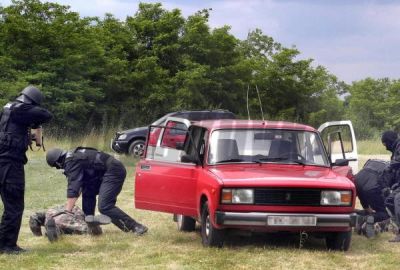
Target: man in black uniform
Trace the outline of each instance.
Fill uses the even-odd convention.
[[[356,227],[358,234],[364,233],[369,238],[374,236],[376,232],[380,232],[386,229],[386,226],[389,222],[389,216],[386,210],[383,196],[382,195],[383,183],[382,185],[384,171],[389,165],[388,161],[370,159],[365,164],[362,170],[359,171],[355,176],[356,191],[363,209],[362,211],[358,211],[359,217],[359,223]]]
[[[146,233],[148,229],[144,226],[136,221],[116,206],[117,197],[121,190],[126,176],[126,170],[123,164],[108,154],[92,148],[79,147],[75,149],[67,152],[57,148],[52,149],[47,152],[46,158],[49,166],[59,169],[63,169],[68,181],[66,210],[71,211],[82,192],[82,208],[85,215],[94,215],[96,203],[96,195],[98,195],[98,208],[100,213],[110,217],[112,223],[125,232],[133,232],[138,235]]]
[[[400,141],[396,132],[392,131],[385,131],[382,136],[381,140],[386,149],[392,153],[390,164],[384,172],[384,184],[383,195],[386,197],[385,202],[386,207],[389,209],[394,216],[395,223],[400,229],[400,163]],[[398,230],[396,237],[388,241],[393,242],[400,242],[400,233]]]
[[[48,111],[39,106],[44,98],[42,94],[35,86],[27,86],[20,94],[15,101],[7,103],[4,107],[0,115],[0,191],[1,197],[4,207],[4,211],[0,225],[0,253],[17,253],[25,251],[17,245],[18,236],[21,225],[22,216],[24,208],[24,197],[25,183],[24,166],[27,162],[26,152],[31,139],[30,128],[38,129],[41,128],[41,124],[48,122],[52,116]]]

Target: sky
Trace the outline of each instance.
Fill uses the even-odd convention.
[[[349,83],[371,77],[376,79],[387,77],[391,79],[400,79],[400,17],[400,1],[390,0],[247,0],[176,0],[160,1],[144,0],[148,3],[161,2],[164,8],[170,10],[176,8],[180,9],[185,17],[205,8],[211,8],[209,23],[212,28],[227,25],[231,26],[231,34],[242,40],[246,38],[248,32],[258,28],[265,34],[287,47],[295,46],[300,52],[300,59],[312,58],[314,65],[322,65],[339,79]],[[122,20],[136,13],[140,1],[132,0],[51,0],[57,3],[70,6],[70,10],[78,12],[83,16],[96,16],[103,17],[105,13],[110,13]],[[10,6],[11,0],[0,0],[0,6]]]

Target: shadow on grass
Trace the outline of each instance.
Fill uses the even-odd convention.
[[[248,235],[244,235],[240,232],[234,231],[227,232],[224,245],[227,247],[232,248],[249,246],[259,248],[275,249],[276,248],[295,249],[318,250],[326,250],[325,239],[317,238],[311,235],[303,233],[304,234],[296,233],[286,233],[282,232],[276,233],[260,233],[258,232],[248,233]]]
[[[304,234],[296,233],[282,232],[276,233],[254,232],[239,230],[226,230],[225,235],[224,247],[232,249],[241,248],[245,247],[269,249],[281,248],[294,249],[298,249],[326,251],[325,238],[319,237],[315,235],[303,233]],[[198,238],[198,241],[201,242],[201,228],[197,225],[195,232]],[[183,243],[185,239],[180,238],[178,242]]]
[[[278,233],[273,233],[253,232],[237,230],[227,230],[225,235],[224,248],[234,249],[245,248],[279,249],[302,249],[308,251],[321,251],[328,252],[326,245],[325,238],[320,235],[311,234],[305,235],[300,235],[300,233],[286,233],[282,232]],[[387,240],[393,237],[391,233],[387,232],[379,234],[375,237],[369,239],[364,236],[357,234],[353,231],[351,245],[349,251],[356,251],[360,254],[381,253],[387,252]],[[201,241],[201,228],[197,225],[195,233],[200,243]],[[179,242],[184,243],[186,239],[182,238]],[[332,253],[336,251],[328,251]]]

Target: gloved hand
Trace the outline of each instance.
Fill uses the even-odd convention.
[[[391,189],[388,187],[384,188],[383,188],[381,192],[383,198],[384,198],[388,197],[391,193]]]

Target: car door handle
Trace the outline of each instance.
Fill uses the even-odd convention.
[[[149,165],[144,164],[142,165],[141,166],[141,170],[150,170],[151,168],[151,166]]]

